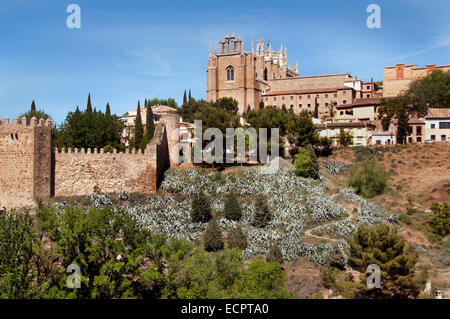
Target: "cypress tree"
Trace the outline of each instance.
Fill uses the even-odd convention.
[[[242,211],[238,201],[234,193],[230,193],[225,204],[224,210],[225,212],[225,217],[230,220],[239,220],[242,216]]]
[[[141,143],[143,139],[143,127],[142,122],[140,105],[140,101],[138,101],[137,112],[135,124],[135,147],[138,148],[141,146]]]
[[[408,134],[409,126],[409,115],[407,111],[405,106],[402,106],[398,113],[397,117],[398,117],[397,138],[397,143],[400,144],[406,143],[406,138]]]
[[[315,98],[315,103],[314,114],[314,118],[318,119],[319,117],[319,110],[317,100],[317,98]]]
[[[271,217],[271,215],[266,198],[262,195],[258,195],[256,202],[255,212],[252,224],[254,227],[263,228],[267,226],[270,221]]]
[[[244,250],[246,249],[247,245],[247,238],[243,232],[241,227],[237,226],[229,230],[227,236],[227,240],[228,248],[238,248]]]
[[[109,117],[111,116],[111,112],[109,102],[107,102],[106,109],[106,116]]]
[[[206,251],[215,251],[222,250],[224,247],[224,242],[222,236],[222,232],[215,218],[214,218],[209,221],[204,234],[204,247]]]
[[[92,107],[90,94],[89,92],[88,98],[86,112],[88,113],[92,113]]]
[[[281,264],[282,264],[284,260],[282,252],[280,248],[277,244],[273,244],[275,245],[272,245],[266,258],[268,262],[277,262]]]
[[[31,111],[34,112],[36,111],[36,107],[35,102],[33,99],[31,106]]]
[[[191,90],[189,90],[189,97],[188,101],[191,102],[192,102]]]
[[[187,101],[186,90],[184,91],[183,100],[183,105],[187,104]]]
[[[146,110],[146,130],[145,135],[146,133],[146,138],[147,144],[153,137],[155,128],[155,124],[154,124],[152,108],[151,106],[147,105]]]
[[[198,192],[200,193],[195,194],[192,201],[191,208],[191,216],[192,220],[194,223],[199,222],[208,222],[211,218],[211,207],[208,199],[204,194],[203,192]]]

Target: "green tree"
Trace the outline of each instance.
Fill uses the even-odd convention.
[[[262,195],[258,195],[256,199],[255,208],[255,212],[253,218],[252,225],[255,227],[262,228],[266,227],[269,223],[271,219],[271,212],[268,205],[266,197]]]
[[[29,125],[31,121],[31,118],[35,117],[37,121],[38,120],[42,119],[46,120],[50,118],[51,119],[49,115],[47,114],[42,110],[36,110],[36,105],[34,100],[33,100],[29,111],[20,115],[19,117],[19,121],[21,121],[22,117],[25,117],[27,122],[28,123],[20,123]]]
[[[305,147],[309,144],[316,145],[318,141],[317,130],[315,125],[314,125],[311,117],[306,110],[303,110],[299,116],[294,116],[290,122],[288,128],[289,133],[293,136],[296,146]]]
[[[106,107],[106,113],[105,111],[106,117],[110,117],[111,115],[110,105],[108,101]]]
[[[431,223],[432,231],[440,236],[444,237],[450,233],[450,204],[448,203],[438,204],[440,203],[432,203],[431,209],[435,216],[432,218]]]
[[[267,256],[267,261],[270,262],[277,262],[280,264],[282,264],[284,260],[284,258],[282,252],[280,248],[277,244],[273,244],[271,247]]]
[[[232,228],[228,231],[227,238],[228,248],[238,248],[244,251],[247,247],[247,238],[243,232],[242,228],[239,226],[237,226]]]
[[[194,223],[201,222],[206,223],[204,222],[208,222],[211,218],[211,208],[210,203],[208,199],[203,192],[198,192],[198,193],[194,195],[192,202],[191,209],[191,218]]]
[[[364,162],[355,164],[350,170],[349,176],[347,182],[348,186],[354,188],[356,193],[361,195],[367,198],[371,198],[384,192],[387,184],[387,177],[383,166],[377,163],[373,160],[365,160]]]
[[[409,133],[409,115],[405,107],[402,107],[397,115],[398,120],[397,131],[397,143],[404,144]]]
[[[450,104],[450,71],[445,72],[441,70],[436,70],[428,75],[411,82],[408,88],[404,94],[408,105],[411,107],[412,111],[417,112],[421,116],[426,115],[429,107],[438,108],[447,108]]]
[[[222,236],[222,232],[218,223],[217,224],[217,219],[213,218],[208,222],[204,235],[204,247],[206,251],[215,251],[222,250],[224,247],[224,242]]]
[[[187,99],[186,90],[184,90],[183,101],[183,105],[182,103],[183,107],[186,103],[187,105]]]
[[[368,266],[374,264],[379,266],[381,271],[381,288],[374,288],[370,289],[366,287],[359,291],[359,297],[365,298],[369,297],[374,298],[405,298],[416,297],[420,292],[421,288],[415,273],[415,265],[418,257],[412,247],[407,247],[404,238],[399,235],[395,227],[384,224],[370,227],[364,226],[360,226],[354,236],[348,239],[349,247],[348,253],[350,265],[355,269],[366,274]]]
[[[242,210],[238,201],[234,193],[230,193],[225,204],[224,210],[225,214],[225,217],[230,220],[239,220],[242,216]]]
[[[396,97],[398,98],[387,99],[383,99],[382,103],[378,109],[378,116],[381,120],[384,131],[388,130],[390,125],[393,118],[398,116],[398,115],[402,109],[403,108],[405,108],[405,102],[404,98],[400,97]]]
[[[351,132],[344,130],[340,130],[340,132],[338,136],[338,140],[340,145],[345,146],[351,145],[353,140],[353,136]]]
[[[188,102],[192,102],[193,100],[193,99],[191,95],[191,91],[189,88],[189,93]]]
[[[318,119],[319,117],[319,106],[317,102],[317,98],[315,98],[314,101],[314,106],[315,104],[314,111],[314,118]]]
[[[296,175],[307,178],[319,178],[319,169],[317,159],[313,154],[314,152],[309,151],[307,148],[299,147],[298,152],[295,156],[294,164],[295,170]]]
[[[141,114],[140,101],[138,101],[137,111],[135,123],[134,131],[135,149],[140,148],[142,147],[142,143],[144,136],[142,120]]]
[[[155,129],[155,126],[153,116],[152,108],[151,106],[147,106],[146,117],[146,122],[145,139],[147,142],[148,143],[153,137]]]

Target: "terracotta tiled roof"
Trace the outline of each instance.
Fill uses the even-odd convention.
[[[263,95],[264,96],[285,95],[308,94],[314,94],[321,93],[336,92],[339,90],[346,90],[346,89],[350,90],[354,90],[353,88],[344,86],[344,87],[321,88],[313,89],[300,90],[280,91],[268,92]]]
[[[450,108],[429,108],[429,111],[426,117],[424,118],[450,118]]]
[[[345,108],[357,107],[366,106],[377,106],[381,104],[382,102],[382,98],[356,98],[352,104],[346,104],[338,105],[337,107],[338,109]]]

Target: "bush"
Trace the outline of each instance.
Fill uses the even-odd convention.
[[[450,204],[446,203],[441,204],[437,203],[432,203],[431,209],[435,215],[431,222],[431,226],[434,233],[439,235],[443,237],[450,233]]]
[[[320,277],[322,281],[322,284],[327,288],[332,288],[334,287],[336,282],[337,276],[339,272],[337,269],[329,265],[325,266],[323,266],[320,270]]]
[[[273,244],[275,245],[272,245],[267,256],[267,261],[270,262],[277,262],[280,264],[282,264],[284,260],[284,258],[282,252],[280,248],[277,244]]]
[[[225,212],[225,217],[230,220],[235,220],[235,221],[239,220],[242,216],[242,211],[239,203],[234,193],[230,193],[225,204],[224,210]]]
[[[214,218],[209,221],[204,234],[204,247],[206,251],[215,251],[222,250],[224,247],[224,242],[222,238],[222,232],[215,218]]]
[[[295,159],[294,163],[296,175],[307,178],[319,178],[319,168],[316,156],[314,155],[314,151],[308,150],[310,149],[300,147],[296,156],[295,154]]]
[[[247,248],[247,238],[243,232],[241,227],[237,226],[229,230],[227,236],[228,248],[238,248],[244,250]]]
[[[265,197],[261,195],[259,195],[256,200],[256,204],[254,217],[252,223],[254,227],[262,228],[266,227],[269,223],[271,219],[271,213],[268,206],[267,201]]]
[[[368,160],[360,164],[355,164],[350,170],[350,176],[347,181],[348,185],[349,186],[355,189],[355,192],[367,198],[371,198],[384,192],[387,184],[387,177],[383,166],[377,163],[372,160]]]
[[[204,194],[203,192],[198,192],[200,193],[195,194],[192,201],[191,212],[191,216],[192,220],[194,223],[199,222],[208,222],[211,218],[211,208],[210,203],[208,199]]]

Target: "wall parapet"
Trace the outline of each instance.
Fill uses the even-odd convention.
[[[47,120],[41,119],[37,120],[36,117],[32,117],[28,124],[27,118],[25,117],[20,118],[20,122],[17,116],[13,117],[11,124],[9,119],[6,115],[3,120],[1,118],[0,121],[0,125],[4,126],[4,127],[8,126],[12,126],[33,127],[47,127],[51,129],[53,127],[53,123],[51,119],[49,117]]]

